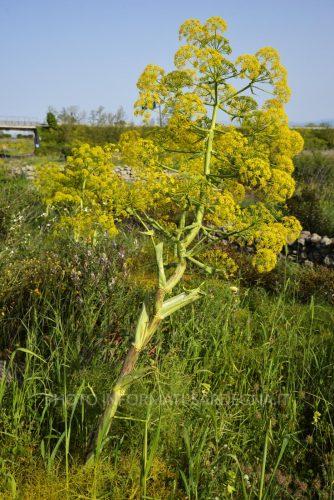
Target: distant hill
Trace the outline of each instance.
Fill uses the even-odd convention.
[[[290,126],[297,127],[329,127],[334,127],[334,119],[328,119],[326,120],[317,120],[310,122],[290,122]]]

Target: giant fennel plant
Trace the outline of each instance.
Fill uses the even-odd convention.
[[[72,229],[76,238],[96,239],[100,231],[115,235],[120,228],[119,220],[130,214],[138,219],[154,245],[157,273],[157,287],[152,304],[143,304],[135,331],[134,338],[89,445],[87,461],[99,458],[119,404],[133,378],[139,355],[148,344],[165,318],[201,297],[201,288],[185,292],[180,288],[186,268],[199,267],[204,273],[223,272],[235,263],[215,244],[222,238],[232,239],[240,244],[253,244],[255,251],[252,262],[259,272],[267,272],[275,267],[278,254],[286,243],[295,240],[301,229],[299,222],[285,213],[285,202],[294,193],[293,156],[302,150],[303,141],[298,133],[289,129],[284,107],[290,96],[286,70],[281,64],[278,52],[270,47],[261,48],[254,54],[242,54],[233,61],[229,41],[225,36],[226,22],[219,17],[211,17],[203,24],[197,19],[186,20],[180,27],[179,35],[183,43],[175,54],[175,69],[169,73],[155,65],[147,65],[137,82],[139,97],[135,104],[135,112],[147,121],[158,110],[164,115],[167,125],[156,130],[150,138],[141,138],[137,131],[127,131],[117,144],[102,148],[83,145],[73,151],[64,168],[48,165],[40,170],[37,183],[48,206],[59,214],[58,226]],[[134,181],[128,182],[112,169],[112,158],[131,166]]]

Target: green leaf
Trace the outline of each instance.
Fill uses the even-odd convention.
[[[199,299],[201,295],[200,289],[198,288],[193,290],[188,293],[182,293],[164,302],[159,312],[159,316],[163,319],[169,316],[178,310],[195,301]]]
[[[163,243],[161,242],[156,245],[155,244],[156,259],[158,268],[159,284],[159,288],[164,288],[166,284],[166,279],[163,260]]]
[[[22,348],[17,348],[16,351],[20,351],[31,355],[32,356],[37,358],[43,362],[43,363],[47,363],[46,362],[41,356],[26,348]]]
[[[137,350],[141,350],[143,346],[147,329],[148,322],[149,320],[148,315],[146,309],[145,303],[143,303],[142,310],[139,318],[138,321],[136,330],[134,346],[135,346]]]

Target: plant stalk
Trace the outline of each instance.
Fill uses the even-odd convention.
[[[127,378],[134,370],[141,351],[145,348],[158,328],[163,318],[160,314],[162,309],[165,296],[170,293],[173,289],[181,280],[186,269],[186,260],[185,256],[186,250],[196,238],[201,229],[205,210],[204,203],[200,203],[196,212],[194,224],[192,228],[186,236],[177,244],[180,250],[179,255],[179,261],[174,272],[170,278],[165,282],[164,268],[162,258],[162,244],[156,245],[156,255],[159,279],[159,287],[156,294],[155,305],[155,314],[145,327],[143,337],[139,343],[133,343],[126,356],[122,366],[121,372],[112,390],[108,397],[105,408],[99,419],[97,429],[91,436],[86,455],[86,464],[87,464],[99,458],[110,430],[111,425],[119,404],[130,382]],[[210,129],[208,133],[203,168],[203,172],[206,177],[210,174],[210,166],[212,154],[214,134],[219,106],[218,98],[217,85],[215,91],[216,100],[213,110]],[[194,296],[194,300],[199,297]]]

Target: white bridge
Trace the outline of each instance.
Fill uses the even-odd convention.
[[[39,148],[39,143],[38,128],[47,128],[49,124],[40,121],[34,118],[18,116],[4,117],[6,116],[0,116],[0,130],[15,131],[30,131],[34,134],[34,138],[35,148]]]
[[[0,116],[0,130],[33,130],[39,127],[48,127],[48,125],[34,118],[18,116],[10,116],[12,117],[4,116]]]

